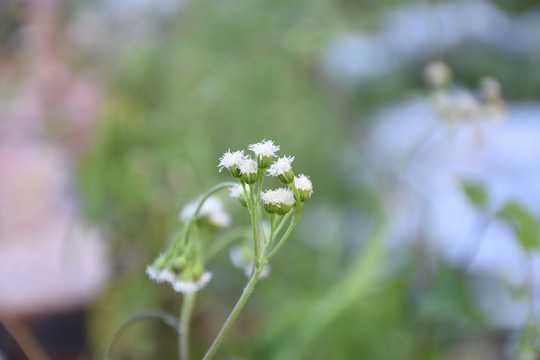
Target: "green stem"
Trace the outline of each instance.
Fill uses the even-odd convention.
[[[257,204],[256,207],[259,204],[260,198],[261,193],[263,184],[264,176],[264,172],[265,172],[264,170],[260,173],[259,178],[260,176],[259,183],[259,184],[256,203]]]
[[[182,306],[180,316],[179,346],[179,356],[180,360],[189,360],[189,344],[190,322],[194,304],[196,296],[196,292],[185,294]]]
[[[197,205],[197,207],[192,217],[192,219],[196,219],[201,208],[206,200],[214,193],[223,188],[229,187],[237,185],[237,183],[231,182],[224,182],[215,186],[205,193],[200,199]]]
[[[157,318],[163,320],[167,324],[171,326],[180,333],[180,326],[175,316],[167,312],[159,310],[149,310],[140,313],[131,317],[122,324],[115,333],[112,339],[105,352],[104,360],[108,360],[109,359],[115,344],[116,344],[120,336],[128,327],[137,322],[148,319]]]
[[[293,212],[292,211],[288,213],[281,219],[281,220],[279,224],[275,230],[274,232],[274,236],[276,236],[281,230],[289,217],[290,217]],[[271,241],[269,245],[270,247],[271,243]],[[280,216],[279,214],[278,216]],[[273,238],[272,239],[273,241]]]
[[[255,258],[255,267],[258,268],[259,266],[259,236],[258,238],[257,233],[256,212],[257,206],[254,202],[253,193],[253,185],[251,184],[249,185],[250,191],[250,198],[251,206],[247,208],[250,211],[252,228],[253,234],[254,250]]]
[[[261,273],[261,269],[256,269],[253,273],[249,281],[244,289],[242,294],[229,316],[224,324],[222,328],[204,357],[203,360],[211,360],[219,348],[230,328],[245,304],[247,300],[252,293]]]
[[[264,252],[266,255],[267,249],[270,245],[274,236],[275,227],[276,219],[276,214],[270,214],[270,236],[267,243],[266,242],[266,247]]]
[[[187,237],[190,231],[192,226],[196,219],[205,201],[214,193],[223,188],[230,187],[236,185],[236,183],[230,182],[224,182],[215,186],[205,193],[199,200],[195,211],[191,217],[175,237],[172,244],[171,249],[168,253],[169,258],[170,257],[177,253],[177,250],[180,245]]]
[[[284,243],[289,236],[298,221],[300,215],[301,207],[299,206],[296,211],[294,217],[291,221],[289,227],[286,232],[276,245],[269,255],[265,257],[265,262],[269,261],[271,257],[273,257],[275,254]]]

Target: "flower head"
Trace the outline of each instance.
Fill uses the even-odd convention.
[[[270,164],[271,158],[276,156],[275,152],[279,151],[280,147],[279,145],[275,145],[272,140],[262,140],[261,142],[248,145],[248,149],[254,152],[256,156],[258,163],[261,168],[267,168]]]
[[[227,168],[231,174],[235,177],[239,177],[240,175],[239,170],[239,166],[241,162],[245,159],[245,156],[243,150],[239,151],[232,152],[229,150],[220,157],[220,161],[218,165],[220,173],[224,168]]]
[[[205,217],[207,217],[209,222],[214,225],[218,227],[226,227],[230,225],[231,221],[229,214],[224,210],[223,203],[218,198],[214,196],[210,196],[203,204],[198,214],[198,219]],[[195,201],[186,205],[182,210],[180,214],[180,219],[185,222],[186,222],[193,216],[198,204],[198,201]]]
[[[182,280],[181,277],[177,278],[175,281],[171,282],[172,287],[176,292],[180,292],[186,294],[195,292],[199,290],[205,286],[210,280],[213,275],[209,272],[205,272],[199,279],[195,280]]]
[[[158,270],[154,268],[155,267],[149,265],[146,270],[146,272],[150,279],[156,282],[157,283],[169,282],[173,282],[175,280],[176,276],[173,272],[167,269],[162,270]]]
[[[451,79],[452,75],[451,69],[443,62],[439,61],[435,61],[427,65],[424,70],[424,76],[429,85],[433,87],[442,87],[449,83]]]
[[[289,156],[285,156],[278,159],[272,164],[268,170],[268,174],[272,176],[277,176],[282,182],[286,184],[290,184],[294,179],[294,175],[291,164],[295,157]]]
[[[255,183],[258,179],[259,171],[257,162],[249,157],[245,157],[238,166],[240,171],[240,173],[242,180],[249,184]]]
[[[299,193],[300,199],[302,202],[307,200],[310,197],[313,192],[313,186],[311,180],[306,175],[302,174],[300,175],[295,177],[294,180],[294,184],[296,188],[297,188]]]
[[[486,101],[491,102],[489,101],[496,102],[501,101],[501,86],[500,82],[496,79],[491,77],[483,77],[480,82],[480,91],[482,95]]]
[[[243,206],[247,208],[247,201],[246,197],[244,193],[244,189],[241,185],[237,184],[232,186],[229,189],[231,198],[238,199]],[[246,187],[246,191],[250,191],[248,187]]]
[[[276,213],[280,215],[283,215],[290,211],[295,202],[294,193],[289,189],[279,188],[275,190],[269,190],[262,193],[261,198],[263,202],[263,205],[266,211],[271,214]]]
[[[238,184],[237,184],[230,187],[229,190],[231,198],[237,199],[243,195],[244,190],[242,186]]]

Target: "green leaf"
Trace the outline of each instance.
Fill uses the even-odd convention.
[[[512,226],[521,245],[526,251],[530,251],[536,248],[540,245],[540,234],[539,225],[536,219],[531,213],[518,203],[514,201],[510,201],[502,208],[498,214],[499,218],[508,221]]]
[[[481,208],[485,208],[487,204],[487,194],[483,186],[477,183],[464,180],[461,182],[461,186],[464,193],[467,197],[470,202],[477,207]]]

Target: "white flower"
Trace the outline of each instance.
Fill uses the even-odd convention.
[[[208,217],[209,222],[214,225],[220,227],[226,227],[230,225],[231,221],[229,214],[225,211],[222,202],[218,198],[214,196],[209,196],[203,204],[198,214],[198,218]],[[186,205],[182,210],[180,214],[180,219],[184,222],[188,221],[193,215],[197,207],[198,201],[196,201]]]
[[[232,152],[229,150],[221,156],[220,161],[218,165],[220,173],[224,168],[230,169],[237,166],[244,160],[245,156],[243,152],[243,150],[239,151]]]
[[[268,158],[276,156],[275,153],[276,152],[280,150],[280,146],[278,145],[274,145],[273,141],[271,140],[264,140],[258,143],[249,145],[248,149],[254,152],[256,156],[256,157],[261,158],[266,157]]]
[[[440,61],[436,61],[427,65],[424,70],[424,76],[429,85],[435,87],[439,87],[443,86],[450,81],[451,77],[451,71],[449,67],[444,63]]]
[[[209,272],[205,272],[198,281],[182,281],[177,279],[174,281],[170,282],[173,288],[176,292],[180,292],[184,294],[192,293],[197,291],[204,287],[210,280],[213,275]]]
[[[279,188],[275,190],[269,190],[262,193],[261,198],[264,203],[277,206],[279,207],[283,205],[289,207],[295,204],[295,200],[293,192],[289,189]]]
[[[235,185],[230,187],[229,189],[231,198],[237,199],[241,197],[243,194],[244,190],[242,186],[238,184]],[[249,191],[249,187],[245,190]]]
[[[174,282],[175,278],[176,277],[174,273],[168,270],[166,270],[158,271],[151,266],[147,266],[146,272],[149,277],[149,278],[157,283],[170,282]]]
[[[295,177],[294,179],[294,183],[297,189],[299,190],[308,192],[310,195],[313,191],[313,188],[311,180],[306,175],[302,174],[300,175]]]
[[[501,100],[501,86],[500,82],[496,79],[491,77],[483,77],[480,82],[480,91],[483,96],[486,100]]]
[[[256,161],[252,159],[244,157],[244,158],[238,165],[240,172],[240,174],[248,174],[246,175],[253,174],[257,174],[258,170],[258,166]]]
[[[268,170],[268,174],[272,176],[276,176],[283,175],[288,172],[292,170],[292,168],[291,164],[294,159],[294,157],[288,156],[290,157],[285,156],[281,158],[279,158],[272,164]]]
[[[481,120],[485,116],[482,105],[469,91],[459,89],[454,91],[439,90],[432,93],[432,97],[436,110],[440,116],[452,122],[463,121],[472,121]]]

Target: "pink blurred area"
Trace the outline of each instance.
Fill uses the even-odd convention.
[[[87,226],[79,215],[74,170],[82,154],[91,147],[102,102],[102,92],[99,80],[88,70],[73,70],[69,64],[69,43],[58,18],[60,0],[32,0],[19,7],[21,20],[17,45],[14,51],[0,51],[0,313],[11,315],[37,314],[83,306],[91,302],[107,279],[109,268],[105,245],[98,229]]]

